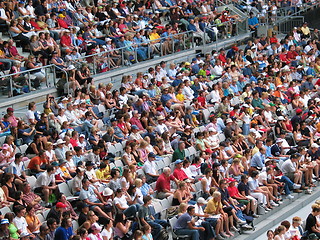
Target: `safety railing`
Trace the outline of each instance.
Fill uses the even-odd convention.
[[[7,92],[9,98],[18,95],[26,94],[31,93],[37,90],[54,87],[56,87],[58,80],[57,75],[57,71],[60,71],[64,73],[64,78],[65,82],[68,82],[68,74],[66,70],[58,68],[56,65],[51,64],[34,69],[25,70],[15,73],[3,75],[1,77],[0,88],[2,92]],[[40,82],[44,78],[45,82]],[[40,72],[43,75],[39,75]],[[45,84],[45,86],[42,85]]]
[[[195,47],[194,36],[192,31],[186,31],[186,32],[170,35],[158,39],[150,40],[144,43],[138,44],[133,43],[124,47],[114,49],[110,50],[107,50],[89,55],[83,56],[74,61],[75,64],[79,64],[84,63],[88,64],[92,74],[96,74],[108,70],[129,66],[133,64],[153,58],[157,56],[160,57],[170,54],[173,54],[185,50],[191,49]],[[115,61],[118,61],[120,58],[120,64],[116,64]]]

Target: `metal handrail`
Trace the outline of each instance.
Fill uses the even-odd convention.
[[[33,71],[40,70],[51,68],[55,70],[55,68],[58,68],[56,65],[52,64],[43,66],[40,67],[35,69],[31,69],[25,70],[19,72],[8,74],[1,76],[1,78],[9,78],[10,82],[9,81],[10,87],[10,96],[13,96],[13,77],[16,75],[22,74],[23,75],[28,74],[28,76],[27,81],[29,86],[29,90],[31,90],[31,83],[30,74],[31,76]],[[68,83],[68,72],[63,69],[60,68],[58,69],[64,72],[66,75],[66,79]],[[56,74],[53,74],[54,85],[55,83],[56,85]],[[46,83],[48,86],[48,78],[46,78]],[[69,90],[68,88],[68,92],[69,94]]]
[[[149,40],[148,42],[140,44],[137,43],[133,44],[130,46],[129,47],[138,48],[140,46],[142,46],[147,43],[148,44],[149,44],[154,41],[159,41],[160,39],[160,44],[162,40],[165,40],[169,38],[173,38],[175,36],[184,35],[188,35],[189,33],[193,33],[193,31],[186,31],[182,33],[179,33],[167,36],[168,37],[162,37],[157,39]],[[82,56],[76,59],[76,61],[82,59],[84,59],[100,55],[103,55],[105,53],[109,53],[115,51],[122,51],[123,49],[127,49],[128,47],[128,46],[124,47],[123,47],[110,50],[106,50],[102,52],[96,53],[89,55]]]

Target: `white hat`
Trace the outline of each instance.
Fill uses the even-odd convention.
[[[242,107],[248,108],[251,107],[247,104],[243,104]]]
[[[210,132],[216,132],[216,130],[212,127],[211,127],[207,130]]]
[[[320,102],[320,98],[315,98],[315,102]]]
[[[234,122],[231,120],[233,119],[228,118],[226,121],[226,124]]]
[[[103,196],[109,196],[113,194],[113,190],[107,187],[107,188],[104,189],[102,193]]]
[[[245,66],[247,66],[251,65],[251,62],[247,61],[245,62]]]
[[[199,197],[201,198],[198,198],[197,203],[203,204],[207,204],[208,203],[203,197]]]
[[[311,148],[319,148],[319,145],[317,143],[313,143],[311,146]]]
[[[67,101],[70,100],[66,97],[65,97],[61,100],[63,101]]]
[[[58,139],[56,143],[53,144],[56,145],[57,145],[65,143],[66,142],[61,139]]]
[[[76,68],[75,67],[74,65],[70,65],[68,68],[68,70],[72,70]]]
[[[110,38],[106,38],[105,40],[106,42],[111,41],[113,40]]]
[[[278,120],[284,121],[286,119],[282,116],[280,116],[279,115]]]
[[[256,129],[252,128],[250,130],[251,133],[256,133]]]
[[[279,138],[277,138],[276,140],[276,144],[277,143],[283,142],[283,139]]]
[[[254,113],[252,117],[255,118],[253,117],[258,117],[260,115],[256,113],[255,114]]]
[[[176,133],[172,134],[172,137],[177,137],[178,135],[179,134]]]

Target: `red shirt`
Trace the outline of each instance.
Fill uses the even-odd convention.
[[[78,146],[78,140],[76,140],[72,138],[70,138],[70,142],[73,147]]]
[[[225,55],[221,54],[219,54],[218,59],[221,60],[221,61],[223,64],[227,62],[226,57]]]
[[[163,172],[158,178],[156,182],[156,185],[155,190],[159,192],[164,192],[164,190],[166,190],[170,191],[171,187],[170,189],[170,180],[174,180],[175,179],[174,176],[171,175],[168,177],[165,176]]]
[[[188,179],[188,177],[182,169],[180,169],[176,168],[173,173],[173,176],[180,181],[183,181],[184,179]]]
[[[62,19],[57,19],[58,25],[63,28],[67,29],[68,27],[67,23]]]
[[[206,101],[205,97],[200,97],[200,96],[197,98],[199,103],[203,108],[205,105]]]
[[[63,35],[60,40],[60,44],[67,46],[71,46],[71,37],[67,35]]]
[[[238,187],[233,186],[235,187],[230,187],[230,186],[227,188],[230,196],[236,198],[240,198],[238,189],[236,188]]]

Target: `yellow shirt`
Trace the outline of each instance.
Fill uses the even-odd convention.
[[[204,211],[205,213],[212,214],[220,214],[216,211],[219,209],[222,209],[222,205],[221,201],[217,202],[216,202],[213,198],[209,200],[207,205]]]
[[[156,43],[160,42],[160,35],[157,33],[151,33],[149,36],[149,38],[152,43]],[[156,40],[157,39],[159,40]]]
[[[101,169],[96,170],[96,177],[101,180],[106,180],[111,176],[107,173],[110,173],[110,167],[108,166],[103,170],[101,172]]]
[[[61,172],[63,173],[63,177],[66,178],[72,178],[72,177],[69,172],[65,166],[61,166],[63,167],[60,167]]]
[[[185,99],[184,95],[182,94],[177,94],[176,97],[176,99],[180,101],[184,101]]]

